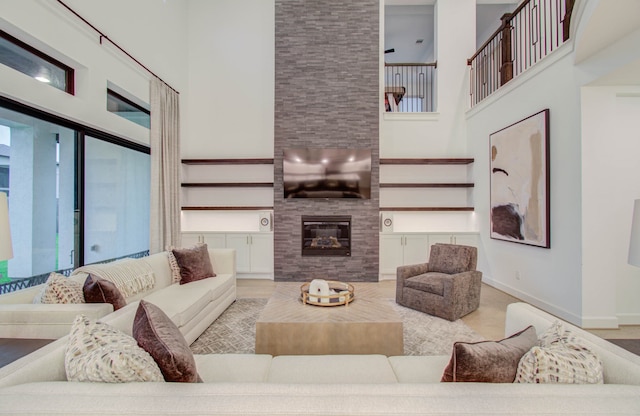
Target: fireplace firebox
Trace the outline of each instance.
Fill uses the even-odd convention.
[[[301,234],[302,246],[302,256],[351,256],[351,216],[302,216],[302,230]]]

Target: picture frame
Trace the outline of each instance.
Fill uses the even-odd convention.
[[[550,248],[550,203],[549,132],[549,109],[545,109],[495,132],[490,135],[490,238],[545,248]]]

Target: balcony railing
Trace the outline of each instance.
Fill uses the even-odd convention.
[[[50,273],[45,273],[39,275],[23,278],[14,279],[10,282],[0,284],[0,294],[12,292],[45,283]],[[141,258],[149,255],[149,250],[144,251],[102,261],[95,263],[98,264],[107,263],[126,258]],[[55,272],[64,275],[68,277],[74,269],[70,267],[70,269],[59,270]]]
[[[526,0],[512,12],[501,17],[502,25],[479,49],[468,61],[470,68],[470,86],[471,106],[475,105],[495,91],[500,87],[529,68],[562,45],[569,37],[570,18],[575,0]]]
[[[435,92],[437,63],[403,63],[385,64],[385,91],[384,95],[386,112],[431,112],[435,111]]]

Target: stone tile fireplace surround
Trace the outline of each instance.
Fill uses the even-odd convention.
[[[275,67],[274,186],[274,275],[276,281],[306,281],[316,278],[350,281],[377,281],[379,270],[379,96],[379,0],[356,0],[347,2],[336,0],[301,1],[296,0],[275,0]],[[370,148],[372,155],[371,199],[284,199],[282,163],[285,148]],[[301,256],[301,218],[308,215],[325,216],[351,216],[351,248],[349,256]]]

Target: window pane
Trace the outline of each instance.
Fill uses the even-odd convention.
[[[86,136],[85,149],[85,235],[84,254],[85,264],[93,263],[131,255],[148,251],[149,247],[150,179],[150,156],[144,153]]]
[[[42,82],[66,92],[73,93],[72,84],[73,70],[65,65],[12,37],[4,32],[0,31],[0,63],[10,67]]]
[[[146,128],[150,128],[150,111],[136,104],[119,94],[109,89],[107,91],[107,110]]]
[[[14,257],[6,263],[3,273],[14,279],[45,275],[53,271],[74,268],[76,232],[74,222],[76,201],[75,184],[75,166],[76,134],[74,130],[6,109],[0,108],[0,158],[0,188],[8,190],[10,219]]]

